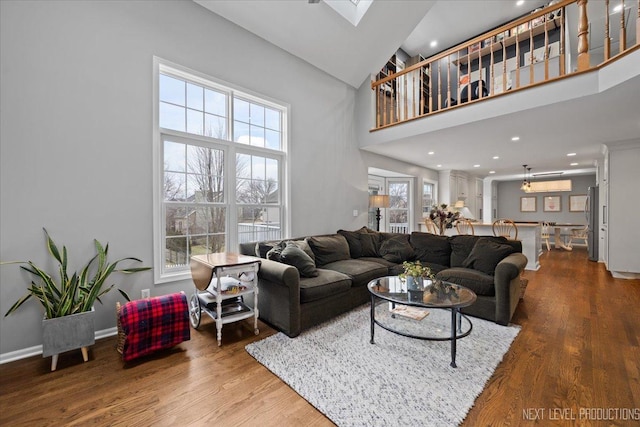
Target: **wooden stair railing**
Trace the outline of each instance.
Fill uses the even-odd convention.
[[[591,65],[589,31],[597,31],[589,21],[587,11],[588,0],[563,0],[556,4],[540,9],[441,53],[402,69],[393,71],[372,82],[370,87],[375,91],[376,113],[374,130],[388,127],[510,92],[560,79],[570,75],[598,68],[609,62],[638,49],[640,37],[640,0],[636,0],[638,12],[636,19],[636,32],[634,45],[627,47],[627,25],[623,0],[620,22],[619,43],[619,52],[611,56],[610,14],[614,13],[608,0],[602,3],[591,1],[593,8],[605,6],[604,29],[604,60],[601,64]],[[577,59],[574,72],[567,72],[566,55],[566,14],[568,6],[577,7]],[[543,40],[542,48],[535,48],[536,37]],[[510,69],[507,65],[508,61],[516,62]]]

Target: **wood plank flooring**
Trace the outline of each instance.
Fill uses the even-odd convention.
[[[115,349],[116,337],[99,340],[90,350],[90,360],[83,364],[80,350],[60,355],[57,372],[50,372],[50,358],[34,357],[0,366],[0,426],[83,426],[87,425],[184,426],[214,425],[219,426],[332,426],[330,421],[244,351],[246,344],[276,332],[260,323],[260,335],[255,337],[249,322],[224,327],[222,348],[216,345],[214,324],[205,316],[200,330],[192,332],[192,340],[173,349],[124,365]],[[552,250],[541,255],[541,269],[536,272],[524,272],[529,284],[513,320],[522,330],[468,415],[462,426],[532,425],[585,426],[638,426],[640,421],[623,419],[623,412],[614,413],[610,409],[621,408],[640,417],[640,280],[613,280],[602,264],[588,261],[585,248],[578,248],[571,252]],[[602,420],[584,419],[588,415]]]

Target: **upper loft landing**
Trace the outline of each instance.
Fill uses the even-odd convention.
[[[377,130],[491,98],[560,79],[579,73],[599,68],[637,48],[640,18],[638,4],[620,4],[620,10],[606,2],[589,2],[585,0],[566,0],[559,3],[543,8],[439,54],[427,59],[418,56],[409,58],[402,57],[402,50],[391,57],[371,84],[375,106],[375,119],[371,130]]]
[[[552,151],[574,143],[581,143],[587,156],[598,158],[602,142],[640,137],[640,127],[635,112],[640,109],[640,51],[638,43],[638,1],[624,6],[624,13],[615,12],[612,6],[604,10],[605,3],[567,0],[519,19],[428,59],[417,62],[405,61],[403,69],[386,67],[389,74],[361,87],[358,92],[356,113],[359,144],[362,149],[436,170],[441,168],[463,170],[486,176],[493,167],[481,160],[489,153],[503,153],[514,148],[500,145],[507,136],[529,133],[539,152]],[[471,157],[486,165],[474,170]],[[443,149],[443,145],[456,144],[455,153]],[[446,158],[431,155],[435,151],[449,154]],[[531,156],[532,146],[527,145],[527,154]],[[558,167],[569,165],[564,158]]]

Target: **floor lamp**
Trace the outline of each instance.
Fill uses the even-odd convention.
[[[380,231],[380,221],[381,217],[380,208],[389,208],[389,195],[369,195],[369,208],[376,208],[377,231]]]

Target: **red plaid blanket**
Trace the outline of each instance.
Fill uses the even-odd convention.
[[[120,319],[123,331],[126,337],[123,350],[123,360],[128,361],[151,353],[161,349],[169,348],[179,343],[190,339],[189,313],[186,295],[182,293],[173,294],[128,302],[121,308]]]

